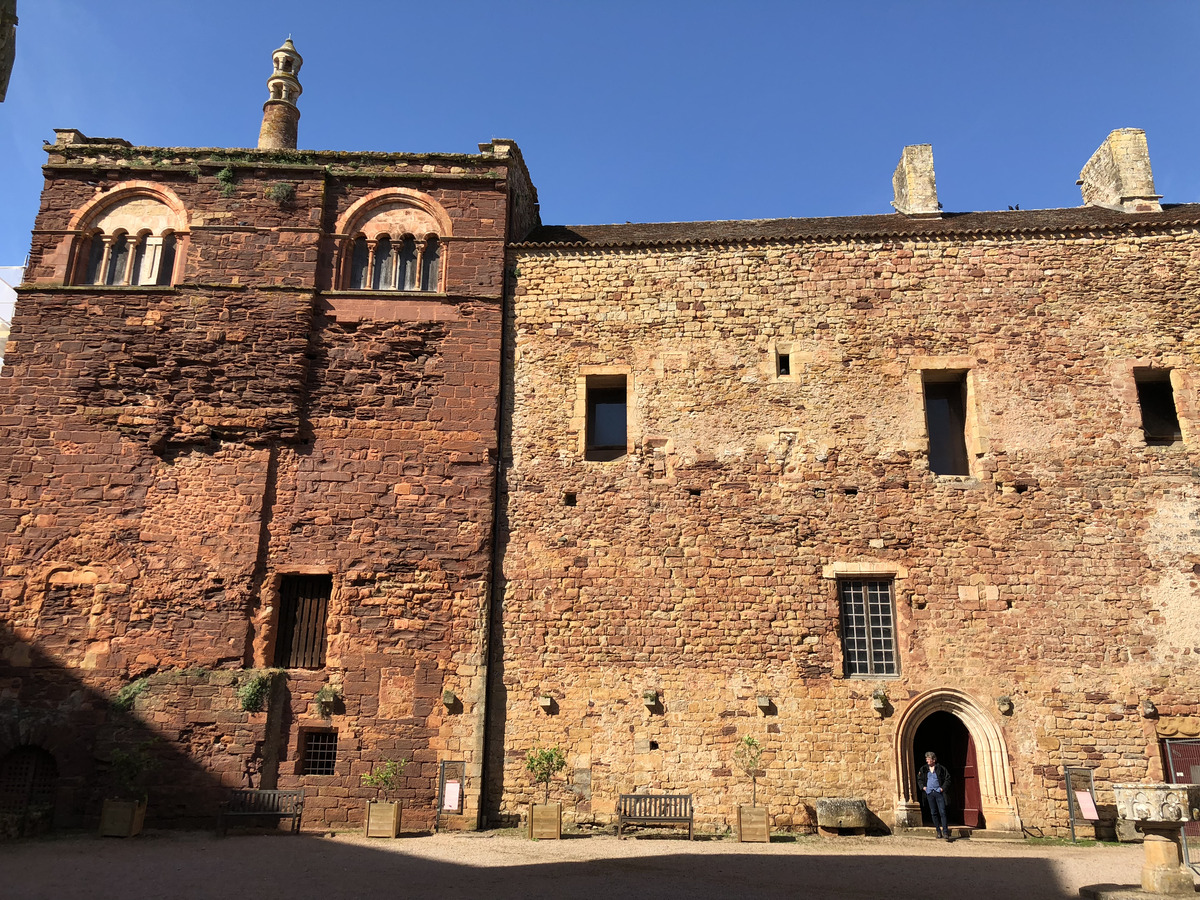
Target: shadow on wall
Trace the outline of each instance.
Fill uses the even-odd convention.
[[[113,794],[119,774],[113,770],[114,754],[145,754],[152,762],[152,769],[139,779],[148,791],[148,821],[204,827],[215,821],[219,801],[226,791],[219,776],[198,765],[185,747],[188,736],[180,727],[156,729],[145,723],[136,710],[119,710],[113,698],[84,683],[78,674],[61,666],[34,646],[21,642],[5,624],[0,622],[0,838],[36,833],[56,827],[77,827],[96,824],[104,796]]]
[[[440,896],[504,898],[686,897],[819,898],[909,898],[957,900],[964,897],[1020,897],[1024,900],[1062,900],[1077,896],[1078,885],[1067,885],[1047,859],[963,857],[930,842],[929,855],[840,855],[797,852],[733,853],[706,842],[686,852],[671,853],[672,840],[650,841],[658,853],[628,857],[628,845],[593,837],[536,849],[512,839],[458,835],[446,842],[439,838],[406,838],[374,846],[315,837],[250,836],[221,839],[203,836],[117,842],[96,839],[26,843],[0,848],[0,865],[6,872],[6,897],[54,897],[58,900],[93,897],[95,885],[103,883],[105,896],[171,897],[175,900],[232,896],[306,898],[397,896],[411,897]],[[508,865],[515,859],[528,860],[531,854],[566,856],[584,841],[601,845],[587,860]],[[455,857],[454,862],[425,856]]]

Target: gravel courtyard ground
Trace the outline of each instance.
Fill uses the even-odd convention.
[[[107,898],[337,900],[344,898],[586,898],[590,900],[702,898],[888,898],[920,900],[991,898],[1058,900],[1077,897],[1080,885],[1101,883],[1134,884],[1140,879],[1141,845],[1083,846],[960,841],[950,844],[912,837],[806,837],[767,845],[646,835],[621,841],[609,836],[580,836],[534,843],[511,832],[403,837],[393,841],[348,836],[237,835],[222,839],[198,832],[150,832],[129,840],[75,836],[0,845],[0,898],[7,900],[86,900]]]

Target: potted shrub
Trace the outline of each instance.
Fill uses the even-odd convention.
[[[143,827],[147,805],[147,778],[158,763],[148,751],[153,741],[147,741],[127,751],[118,748],[112,751],[109,762],[112,785],[111,795],[104,800],[102,807],[99,832],[101,836],[130,837],[139,834]]]
[[[747,735],[738,742],[733,751],[733,760],[740,770],[752,780],[752,805],[738,805],[738,840],[744,842],[769,842],[770,836],[767,807],[757,807],[756,792],[756,783],[760,770],[763,751],[761,743],[755,737]]]
[[[365,836],[370,837],[381,837],[394,838],[399,834],[401,821],[402,802],[397,798],[397,793],[403,784],[403,773],[408,759],[388,760],[362,777],[363,786],[377,788],[377,800],[368,801],[365,822]]]
[[[534,748],[527,753],[526,768],[532,775],[535,782],[545,786],[544,804],[530,804],[529,833],[531,839],[557,839],[561,837],[561,823],[562,807],[561,803],[551,804],[549,800],[549,785],[552,778],[566,767],[565,754],[561,748],[555,746],[550,748]]]

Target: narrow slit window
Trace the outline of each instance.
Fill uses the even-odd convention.
[[[375,248],[374,271],[373,269],[371,288],[379,290],[393,290],[394,264],[392,243],[386,235],[377,240]]]
[[[108,285],[119,285],[126,284],[126,272],[129,262],[129,242],[126,234],[120,234],[113,240],[109,261],[108,270],[105,276],[104,283]]]
[[[351,285],[356,289],[368,289],[370,272],[368,268],[369,254],[369,247],[365,236],[361,235],[354,241],[351,268]]]
[[[788,376],[791,374],[790,367],[790,354],[781,352],[777,354],[777,376]]]
[[[951,374],[927,373],[924,382],[924,393],[926,420],[929,442],[929,467],[933,473],[941,475],[970,475],[970,470],[966,442],[966,373]]]
[[[895,634],[895,620],[891,581],[842,580],[838,583],[845,676],[878,676],[898,674]]]
[[[626,375],[612,376],[588,376],[586,386],[587,396],[586,451],[588,459],[605,460],[614,459],[625,454],[627,442],[627,420]]]
[[[1134,373],[1145,441],[1149,445],[1168,445],[1180,441],[1182,437],[1173,391],[1168,370],[1145,370]]]
[[[421,283],[420,290],[428,292],[435,292],[439,290],[440,255],[440,245],[436,236],[430,236],[424,246],[421,264]]]
[[[153,282],[158,285],[171,285],[175,263],[177,238],[174,233],[168,233],[162,238],[161,255],[157,275]]]
[[[309,731],[304,733],[304,746],[303,751],[302,774],[324,776],[335,774],[335,770],[337,751],[337,731]]]
[[[408,236],[403,239],[399,259],[399,271],[397,289],[407,291],[417,290],[417,258],[415,241],[412,236]]]
[[[89,252],[85,284],[103,284],[104,279],[103,264],[105,244],[102,233],[94,233],[90,239]]]
[[[322,668],[325,663],[328,605],[331,594],[332,575],[284,575],[281,582],[279,604],[279,627],[276,642],[275,665],[284,668]]]

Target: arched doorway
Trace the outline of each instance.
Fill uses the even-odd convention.
[[[915,732],[912,749],[914,758],[920,763],[927,752],[935,753],[939,763],[946,768],[950,777],[950,786],[947,792],[947,814],[950,825],[960,824],[973,828],[987,827],[982,813],[975,745],[968,729],[953,713],[941,710],[932,713],[919,724]],[[927,806],[923,805],[923,822],[932,825]]]
[[[52,755],[42,748],[34,746],[20,746],[10,751],[0,761],[0,828],[6,836],[17,837],[28,836],[48,831],[53,824],[58,776],[56,763]]]
[[[894,748],[898,791],[895,823],[898,828],[921,826],[924,813],[916,783],[916,773],[926,749],[933,749],[943,762],[960,758],[964,776],[969,776],[967,763],[968,753],[974,750],[974,775],[978,790],[978,812],[980,825],[992,831],[1022,831],[1013,793],[1013,774],[1000,724],[965,692],[952,689],[936,689],[917,696],[904,707],[898,718]],[[961,818],[965,800],[960,802],[956,814]],[[932,748],[926,748],[920,741],[934,741]],[[958,782],[965,787],[969,779],[965,777]],[[937,749],[939,740],[945,749]]]

